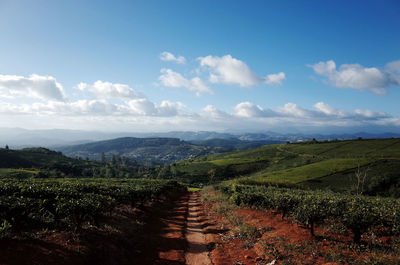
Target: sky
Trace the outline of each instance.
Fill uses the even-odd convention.
[[[160,1],[85,1],[77,0],[61,1],[0,0],[0,127],[35,129],[74,129],[104,131],[155,132],[185,130],[198,131],[251,132],[273,131],[278,132],[298,132],[341,133],[362,131],[372,133],[400,131],[400,2],[396,0],[372,1],[207,1],[182,0]]]

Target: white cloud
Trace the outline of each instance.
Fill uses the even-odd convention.
[[[177,58],[174,54],[165,51],[160,54],[160,59],[163,61],[171,61],[175,62],[179,64],[183,64],[187,61],[186,60],[183,56],[178,56]]]
[[[103,99],[112,98],[131,99],[136,98],[138,97],[137,93],[131,88],[128,85],[108,82],[104,82],[100,80],[97,81],[91,85],[86,83],[80,83],[76,86],[79,90],[84,91],[86,90],[98,98],[105,98]]]
[[[211,55],[204,57],[199,57],[198,59],[200,62],[200,66],[207,67],[210,71],[210,82],[215,83],[237,84],[243,87],[248,87],[253,86],[259,83],[260,79],[256,76],[244,62],[234,58],[230,55],[226,55],[222,57],[212,56]]]
[[[369,110],[365,110],[357,109],[355,111],[355,115],[357,116],[361,116],[361,118],[371,119],[388,118],[391,116],[384,112],[378,112]]]
[[[400,73],[400,60],[398,60],[396,61],[391,62],[385,65],[387,66],[385,67],[387,70],[387,71],[396,73]]]
[[[143,116],[151,116],[156,114],[156,109],[154,103],[153,103],[148,100],[144,98],[139,98],[141,99],[135,99],[131,100],[127,103],[129,107],[133,114]]]
[[[242,61],[234,58],[229,54],[221,57],[209,55],[205,57],[199,57],[200,65],[209,71],[209,82],[214,83],[235,84],[244,87],[249,87],[254,86],[260,83],[260,82],[264,82],[269,85],[277,84],[281,84],[286,78],[285,73],[281,72],[277,74],[272,74],[268,75],[264,78],[259,77],[248,67],[246,63]]]
[[[320,62],[313,65],[309,65],[314,71],[317,74],[327,77],[330,84],[336,87],[357,89],[359,90],[368,89],[376,94],[386,94],[386,88],[392,85],[400,85],[400,79],[391,73],[374,67],[368,68],[362,66],[358,64],[342,64],[337,71],[335,61],[331,60],[326,62]],[[397,63],[392,61],[392,64],[388,64],[387,68],[397,69]]]
[[[46,103],[40,102],[29,104],[17,104],[6,102],[0,102],[0,121],[8,120],[14,124],[20,126],[39,120],[44,124],[63,124],[69,128],[75,128],[82,125],[86,128],[105,130],[114,129],[114,130],[131,129],[136,131],[155,130],[229,130],[233,131],[272,130],[284,131],[291,130],[328,130],[328,128],[341,128],[342,133],[347,128],[377,128],[384,126],[390,126],[400,132],[400,119],[378,111],[357,109],[352,112],[347,112],[334,108],[323,102],[319,102],[314,105],[314,109],[305,109],[293,103],[288,103],[273,110],[265,108],[251,102],[242,102],[234,106],[232,114],[225,112],[209,104],[198,113],[188,110],[186,106],[179,102],[164,101],[158,105],[144,98],[125,100],[122,104],[111,103],[104,99],[82,100],[71,102],[51,101]]]
[[[214,106],[212,105],[208,105],[202,109],[201,114],[204,117],[216,119],[227,118],[229,118],[230,115],[227,113],[218,109]]]
[[[281,115],[286,115],[291,116],[304,118],[310,116],[310,111],[304,109],[300,107],[296,104],[292,103],[286,103],[284,106],[277,109],[277,112],[283,114]]]
[[[234,107],[235,115],[241,117],[263,117],[267,114],[261,106],[260,108],[260,106],[250,102],[243,102],[238,104]]]
[[[63,88],[61,84],[57,82],[55,78],[51,76],[42,76],[33,74],[28,77],[12,75],[0,75],[0,95],[4,95],[2,97],[13,95],[20,95],[47,100],[51,100],[62,101],[66,99],[65,93]]]
[[[333,115],[342,116],[342,117],[346,115],[343,111],[335,109],[329,105],[323,102],[319,102],[315,104],[314,107],[318,112],[321,112],[325,114],[326,115]]]
[[[56,115],[79,116],[86,116],[84,115],[96,116],[111,115],[117,113],[119,107],[104,100],[77,100],[79,101],[70,102],[50,101],[46,103],[38,102],[29,105],[27,104],[10,104],[12,103],[1,104],[3,108],[0,108],[0,113],[5,113],[17,115],[19,114],[28,115]]]
[[[317,111],[318,112],[322,113],[328,116],[335,116],[336,118],[354,120],[362,120],[385,119],[390,117],[390,115],[384,112],[379,112],[368,110],[366,110],[356,109],[353,113],[344,111],[342,110],[336,109],[327,104],[323,102],[319,102],[314,105],[314,107]]]
[[[127,117],[132,116],[137,117],[141,116],[146,117],[146,116],[163,117],[171,117],[180,115],[185,116],[187,112],[185,105],[179,102],[162,101],[160,105],[157,105],[145,98],[128,100],[121,104],[115,104],[103,99],[85,100],[81,100],[70,102],[60,102],[50,101],[46,103],[37,102],[32,104],[15,104],[4,102],[0,102],[0,114],[15,115],[39,115],[81,117],[85,116],[102,117],[112,116],[113,117]]]
[[[169,117],[179,115],[184,115],[188,112],[187,109],[187,108],[183,103],[179,102],[172,102],[167,100],[163,100],[159,106],[156,106],[157,112],[158,115],[164,117]]]
[[[199,77],[195,77],[191,79],[187,79],[184,77],[179,73],[173,71],[173,70],[164,68],[160,70],[161,74],[159,77],[160,82],[166,87],[185,88],[195,92],[197,96],[198,96],[203,93],[213,94],[213,92]]]
[[[286,76],[284,72],[281,72],[277,74],[270,74],[265,77],[265,83],[269,85],[278,85],[282,84],[282,82],[286,80]]]

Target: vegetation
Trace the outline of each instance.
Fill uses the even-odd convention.
[[[269,145],[254,149],[218,154],[181,161],[171,165],[171,176],[190,183],[216,183],[227,180],[232,179],[232,183],[252,185],[276,185],[293,186],[305,189],[328,189],[336,192],[357,193],[355,183],[358,181],[354,178],[358,170],[366,173],[363,193],[369,195],[392,196],[396,197],[400,196],[400,139],[394,138],[392,139],[384,139],[333,141],[319,142],[315,140],[306,142]]]
[[[53,151],[43,148],[27,148],[19,150],[0,149],[0,177],[16,177],[20,178],[35,177],[41,178],[46,177],[133,177],[137,177],[145,175],[152,170],[148,168],[131,165],[124,159],[118,156],[113,156],[110,161],[99,162],[80,159],[76,159],[65,156],[60,152]]]
[[[97,226],[103,215],[110,214],[118,205],[125,204],[137,207],[144,203],[162,197],[167,197],[170,193],[185,192],[184,188],[175,181],[134,179],[100,179],[89,178],[85,179],[0,179],[0,222],[1,226],[0,230],[1,234],[27,232],[40,229],[55,229],[79,231],[85,222]]]
[[[347,195],[330,192],[311,191],[283,188],[248,185],[231,185],[223,184],[216,187],[221,191],[230,196],[230,199],[237,205],[245,205],[270,210],[274,210],[282,214],[282,218],[290,215],[299,223],[308,227],[312,235],[314,235],[314,226],[318,224],[322,224],[328,221],[340,222],[347,228],[353,232],[354,238],[354,242],[359,243],[361,239],[362,234],[373,228],[382,233],[389,235],[400,234],[400,200],[398,199],[375,197],[371,197],[356,195]]]
[[[70,157],[88,158],[91,160],[95,160],[99,161],[104,159],[110,161],[114,155],[123,158],[130,165],[138,165],[150,166],[168,164],[184,159],[212,154],[224,151],[221,147],[214,147],[202,146],[183,141],[176,138],[143,138],[126,137],[77,145],[56,148],[60,151]]]

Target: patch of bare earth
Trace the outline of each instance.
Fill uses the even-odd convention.
[[[39,231],[24,236],[0,238],[0,265],[33,265],[37,264],[56,265],[72,265],[94,264],[98,265],[167,264],[173,264],[184,265],[186,242],[184,234],[186,223],[188,195],[173,199],[166,199],[136,208],[123,204],[110,215],[105,217],[98,227],[86,226],[78,233],[59,231]]]
[[[393,241],[398,240],[392,237],[392,245],[388,244],[387,238],[374,238],[376,246],[371,245],[371,238],[364,238],[363,246],[355,246],[352,242],[352,235],[348,233],[339,233],[327,228],[319,227],[315,229],[316,237],[311,236],[309,230],[296,224],[292,219],[288,218],[282,220],[281,215],[274,212],[245,208],[232,210],[235,214],[243,218],[245,224],[256,228],[259,232],[259,236],[250,240],[244,239],[233,232],[236,228],[227,221],[226,216],[219,215],[211,210],[217,204],[213,203],[204,205],[205,214],[207,221],[205,225],[206,243],[215,245],[209,254],[213,265],[228,265],[276,264],[314,264],[318,265],[353,264],[400,264],[400,250],[393,246]],[[371,253],[368,248],[375,249],[376,253]]]
[[[342,231],[336,224],[326,227],[316,227],[315,231],[316,237],[311,236],[310,231],[305,227],[297,225],[292,218],[282,219],[281,215],[273,211],[268,211],[244,208],[225,207],[230,204],[219,198],[220,194],[216,192],[208,192],[205,197],[208,202],[203,206],[207,223],[204,223],[207,243],[214,246],[209,255],[213,265],[241,265],[262,264],[266,265],[279,264],[327,265],[348,264],[370,264],[395,265],[400,264],[400,238],[396,236],[379,236],[374,232],[365,234],[361,245],[353,244],[351,232]],[[235,225],[234,220],[242,219],[239,225]]]
[[[193,193],[190,197],[188,207],[189,205],[189,210],[187,220],[186,235],[187,245],[186,260],[186,264],[191,265],[211,265],[211,261],[210,259],[205,236],[203,228],[206,223],[204,219],[203,211],[200,202],[198,193]]]

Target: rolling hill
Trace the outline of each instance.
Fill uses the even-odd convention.
[[[73,176],[75,177],[92,175],[92,170],[96,168],[100,168],[102,165],[93,161],[86,161],[67,157],[58,152],[43,148],[26,148],[19,150],[11,150],[3,148],[0,148],[0,177],[45,177],[50,175],[55,176]]]
[[[138,164],[145,165],[156,165],[172,163],[184,159],[193,158],[206,155],[218,153],[224,150],[217,147],[210,147],[197,145],[174,138],[144,138],[125,137],[115,139],[95,142],[84,144],[55,148],[59,151],[70,157],[88,158],[91,160],[101,160],[102,154],[103,152],[106,159],[109,160],[115,155],[135,160]]]
[[[351,190],[355,184],[355,174],[367,175],[364,186],[365,192],[372,194],[378,193],[382,194],[389,193],[394,196],[400,196],[400,139],[395,137],[390,139],[381,139],[334,141],[319,142],[315,140],[299,143],[292,143],[269,145],[253,149],[219,154],[182,161],[176,164],[171,170],[179,177],[193,183],[204,182],[212,182],[231,179],[231,181],[242,184],[265,185],[290,185],[315,189],[329,189],[342,192]]]
[[[114,155],[116,155],[134,160],[141,165],[160,165],[173,163],[181,160],[194,158],[202,156],[238,150],[243,150],[253,148],[272,143],[276,143],[278,141],[258,141],[254,142],[235,139],[214,139],[193,141],[189,142],[174,138],[158,138],[160,137],[148,138],[123,137],[115,139],[94,142],[83,144],[54,148],[70,157],[88,158],[91,160],[101,160],[103,152],[106,159],[111,160]]]

